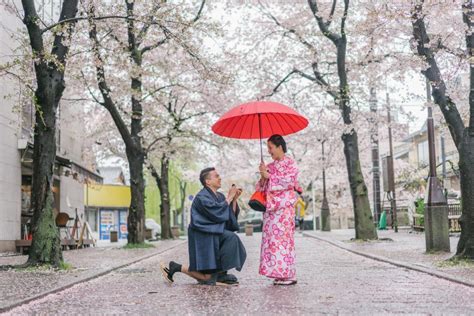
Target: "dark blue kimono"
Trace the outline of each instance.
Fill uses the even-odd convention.
[[[196,196],[191,207],[191,220],[188,230],[188,245],[190,266],[189,271],[199,271],[203,273],[211,273],[230,270],[234,268],[240,271],[246,259],[246,251],[239,237],[233,232],[239,229],[237,219],[239,211],[238,206],[235,214],[222,193],[218,192],[216,195],[210,188],[203,188]]]

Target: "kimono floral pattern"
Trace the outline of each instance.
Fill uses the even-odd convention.
[[[270,278],[281,279],[295,279],[296,275],[295,262],[295,247],[294,243],[295,221],[294,215],[295,211],[294,207],[297,200],[297,195],[294,190],[297,185],[298,170],[294,161],[290,158],[285,156],[283,159],[274,161],[267,166],[269,174],[269,178],[264,182],[259,181],[256,186],[256,190],[266,192],[267,198],[266,207],[266,211],[263,215],[263,223],[261,251],[259,273]]]

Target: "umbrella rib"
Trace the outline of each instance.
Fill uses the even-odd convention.
[[[237,127],[244,116],[240,116],[237,121],[235,125],[233,127],[230,134],[231,135],[233,134],[236,128]],[[234,138],[236,137],[231,137]]]
[[[224,120],[220,126],[219,131],[217,132],[221,133],[224,133],[225,131],[229,126],[232,122],[232,119],[230,118],[225,120]]]
[[[263,127],[263,122],[264,120],[268,122],[268,125],[270,129],[271,134],[270,136],[274,134],[273,131],[273,130],[272,126],[268,117],[272,114],[270,113],[265,113],[261,115],[262,119],[261,126],[262,124],[262,130],[264,130]],[[262,138],[266,138],[268,136],[264,136],[265,134],[264,132],[262,135]]]
[[[284,134],[284,130],[281,125],[278,119],[277,118],[275,113],[271,113],[272,117],[274,117],[274,118],[276,122],[280,128],[281,132],[282,130],[281,134]],[[273,129],[272,130],[273,132]]]
[[[293,130],[292,128],[291,121],[289,124],[288,120],[291,120],[291,116],[293,115],[283,115],[279,113],[278,112],[278,116],[281,118],[281,122],[283,122],[290,128],[287,130],[290,130],[292,134]],[[279,125],[282,126],[282,124]],[[283,130],[283,127],[282,128]]]
[[[246,125],[249,118],[251,118],[251,115],[246,115],[244,119],[245,121],[243,123],[242,127],[240,131],[239,137],[237,138],[242,139],[242,135],[244,130],[245,125]]]
[[[256,115],[252,115],[252,127],[251,129],[249,138],[252,139],[258,139],[260,135],[260,130],[258,124],[258,114]],[[254,130],[258,131],[256,132],[258,133],[254,134]],[[255,137],[253,136],[256,135]]]
[[[292,121],[294,125],[295,123],[296,127],[297,125],[298,131],[302,129],[302,127],[299,120],[296,120],[297,117],[293,115],[289,115],[291,116],[288,116],[288,119]],[[296,131],[297,130],[293,131],[296,132]]]

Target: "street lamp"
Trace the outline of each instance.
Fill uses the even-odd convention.
[[[442,186],[436,175],[436,164],[435,141],[434,124],[432,112],[431,93],[430,81],[426,80],[426,89],[428,105],[427,131],[428,133],[429,159],[429,174],[427,186],[428,186],[425,201],[426,208],[424,218],[426,246],[426,251],[450,251],[449,231],[448,214],[448,210],[446,198],[444,194]]]
[[[394,169],[393,150],[392,135],[391,120],[390,105],[390,101],[388,92],[386,93],[387,107],[388,133],[389,139],[389,149],[388,164],[390,167],[388,171],[390,172],[388,183],[391,190],[391,195],[389,198],[391,203],[392,215],[393,216],[392,225],[394,232],[398,232],[397,208],[396,203],[396,195],[395,180]]]
[[[371,124],[371,136],[372,152],[372,156],[373,194],[373,200],[374,220],[377,225],[381,211],[381,202],[380,179],[379,150],[378,130],[377,113],[377,100],[375,88],[371,88],[370,91],[370,100],[369,98],[370,109],[372,116],[370,120]]]

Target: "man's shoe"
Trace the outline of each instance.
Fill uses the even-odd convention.
[[[218,285],[237,285],[239,284],[238,280],[236,276],[232,274],[228,274],[227,271],[225,271],[217,274],[217,278],[216,283]]]
[[[181,265],[173,261],[171,261],[168,266],[167,268],[164,263],[160,263],[160,269],[165,280],[170,283],[173,283],[174,281],[173,277],[174,273],[182,271],[181,270]]]
[[[199,280],[198,279],[198,284],[201,285],[209,285],[214,286],[216,285],[217,277],[217,273],[213,273],[212,275],[211,273],[211,277],[210,279],[205,281]]]

